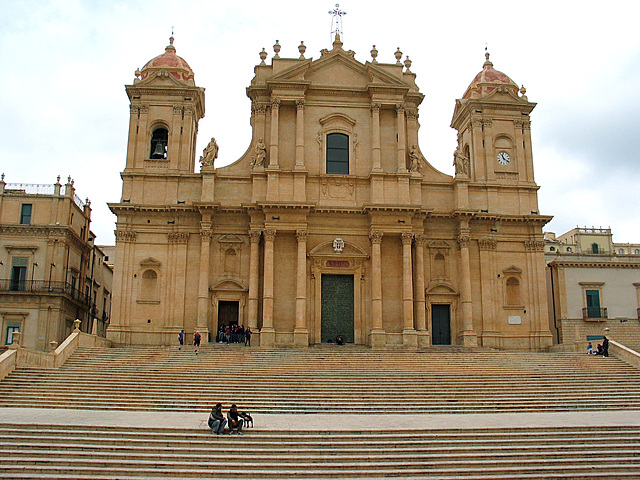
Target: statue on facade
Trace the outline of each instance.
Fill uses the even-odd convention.
[[[253,166],[264,166],[266,158],[266,147],[264,143],[262,138],[259,138],[255,148],[255,154],[253,157],[251,164]]]
[[[458,148],[454,153],[454,157],[455,175],[464,175],[469,176],[469,166],[470,162],[468,158],[462,154],[462,153]]]
[[[214,137],[213,136],[207,147],[203,150],[203,154],[200,158],[200,162],[202,166],[213,166],[214,162],[218,155],[219,148]]]
[[[420,156],[417,145],[413,145],[410,149],[409,158],[409,170],[412,172],[420,172]]]

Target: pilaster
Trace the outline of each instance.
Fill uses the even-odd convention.
[[[264,250],[264,273],[263,296],[263,318],[262,327],[260,331],[260,346],[265,347],[269,347],[275,345],[275,332],[273,324],[274,284],[274,242],[277,231],[272,229],[268,229],[263,232],[265,241]]]
[[[296,230],[297,248],[297,264],[296,287],[296,313],[294,335],[294,345],[298,347],[308,347],[309,343],[309,335],[306,323],[307,291],[307,274],[306,261],[307,239],[307,230]]]
[[[405,347],[417,347],[417,338],[416,331],[414,327],[413,308],[413,274],[411,250],[413,238],[413,233],[406,232],[401,234],[403,258],[403,343]]]
[[[383,233],[377,230],[372,230],[369,235],[372,248],[371,256],[372,274],[372,328],[370,332],[370,345],[373,347],[383,347],[386,343],[386,333],[383,328],[382,311],[382,283],[381,260],[381,241]]]
[[[472,290],[470,260],[469,244],[470,242],[470,231],[467,219],[461,219],[457,239],[460,251],[460,291],[462,324],[462,330],[460,334],[461,344],[467,347],[472,347],[477,346],[477,335],[473,328]]]

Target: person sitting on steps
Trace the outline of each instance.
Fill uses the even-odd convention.
[[[224,417],[222,410],[222,403],[217,403],[212,409],[208,419],[208,425],[211,429],[214,434],[218,435],[223,434],[227,421]]]
[[[243,425],[244,421],[238,413],[236,404],[232,404],[227,416],[228,421],[229,433],[232,434],[236,431],[238,435],[243,435],[242,430]]]

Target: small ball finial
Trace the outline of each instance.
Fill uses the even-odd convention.
[[[399,47],[398,46],[396,53],[395,51],[394,55],[396,59],[397,60],[396,65],[402,65],[401,60],[403,53],[401,52]]]
[[[520,92],[522,96],[525,96],[526,92],[526,89],[523,84],[520,89]]]
[[[267,54],[264,47],[262,50],[259,54],[261,61],[260,65],[266,65],[265,62],[266,57],[267,59]]]
[[[170,40],[170,45],[173,45],[174,41],[173,33],[172,35],[169,40]]]

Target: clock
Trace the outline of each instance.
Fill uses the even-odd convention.
[[[499,164],[503,165],[507,165],[509,164],[511,160],[509,154],[505,152],[499,152],[497,156],[497,160]]]

